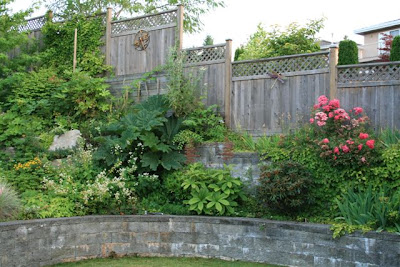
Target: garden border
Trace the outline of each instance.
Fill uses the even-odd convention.
[[[261,262],[284,265],[300,266],[396,266],[400,260],[400,236],[395,234],[370,232],[365,234],[356,232],[334,240],[328,225],[275,221],[262,219],[194,216],[146,215],[113,216],[91,216],[6,222],[0,223],[0,266],[40,266],[89,258],[106,257],[115,253],[119,255],[170,256],[202,257]]]

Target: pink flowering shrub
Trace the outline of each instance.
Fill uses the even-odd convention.
[[[371,138],[368,129],[368,124],[369,120],[360,106],[347,111],[341,107],[338,99],[329,100],[325,95],[318,97],[318,104],[314,105],[313,115],[310,119],[310,123],[313,127],[316,134],[316,138],[315,142],[320,152],[320,157],[327,159],[334,165],[368,165],[373,158],[373,154],[375,154],[375,140]]]

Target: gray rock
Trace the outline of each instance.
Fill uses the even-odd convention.
[[[4,150],[4,154],[5,152],[8,156],[13,157],[15,156],[15,152],[16,152],[14,147],[6,147]]]
[[[60,135],[56,135],[53,140],[53,142],[49,149],[49,151],[53,151],[67,149],[71,149],[77,146],[78,142],[78,141],[81,137],[81,132],[78,130],[72,130]]]

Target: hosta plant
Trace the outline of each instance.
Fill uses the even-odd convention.
[[[185,204],[189,205],[189,209],[198,213],[199,214],[222,215],[230,215],[235,213],[235,209],[238,205],[238,201],[245,200],[247,199],[243,192],[243,184],[240,179],[231,176],[231,171],[227,166],[223,169],[207,169],[200,163],[195,163],[188,166],[188,168],[181,173],[182,181],[181,188],[182,192],[178,195],[184,195],[186,191],[187,199],[183,201]]]

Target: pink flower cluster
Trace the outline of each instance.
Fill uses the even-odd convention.
[[[350,116],[348,114],[344,109],[340,108],[339,108],[335,110],[334,111],[334,120],[350,120]]]
[[[325,125],[328,119],[328,118],[332,118],[336,121],[350,121],[351,119],[348,113],[344,109],[340,108],[340,101],[337,99],[329,100],[325,95],[321,95],[323,96],[318,97],[318,104],[314,105],[314,110],[322,109],[322,111],[317,112],[314,118],[310,118],[310,123],[312,124],[315,122],[320,127]],[[354,112],[355,116],[361,114],[364,110],[360,107],[356,107],[349,111]],[[356,122],[365,122],[365,116],[355,121]]]
[[[322,112],[317,112],[315,115],[315,119],[318,126],[322,126],[325,125],[327,120],[328,120],[328,115],[327,117],[326,113]]]
[[[363,148],[363,144],[361,143],[355,146],[351,146],[355,144],[355,141],[350,138],[350,139],[346,140],[346,144],[340,144],[339,146],[335,146],[332,150],[328,150],[328,155],[332,153],[334,154],[334,161],[335,159],[336,161],[337,157],[336,155],[340,155],[341,152],[346,153],[344,154],[351,152],[351,147],[355,148],[356,147],[360,152]],[[326,145],[330,142],[328,138],[324,138],[321,142],[322,146],[320,147],[324,149],[328,149],[330,148]],[[370,149],[374,149],[375,144],[375,140],[371,139],[367,141],[366,142],[366,146],[370,148]],[[366,139],[370,136],[366,133],[360,133],[359,135],[359,139],[362,140]],[[365,157],[362,157],[362,162],[365,163],[366,161]]]
[[[371,155],[372,151],[375,147],[375,140],[370,138],[368,134],[363,132],[363,124],[369,119],[364,113],[363,107],[355,107],[347,112],[345,109],[341,108],[339,99],[329,100],[324,94],[318,98],[318,104],[314,105],[314,115],[310,120],[311,125],[315,123],[322,138],[316,141],[321,150],[320,156],[325,158],[332,159],[335,165],[340,164],[348,165],[353,163],[353,158],[360,164],[368,164],[369,160],[367,155]]]

